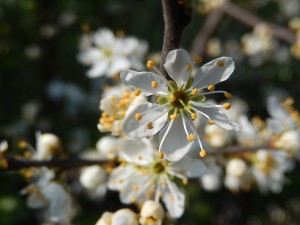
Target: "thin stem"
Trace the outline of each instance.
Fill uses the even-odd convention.
[[[239,146],[232,146],[225,148],[217,148],[210,150],[212,151],[207,152],[207,155],[211,155],[232,154],[237,154],[252,153],[257,151],[261,149],[270,149],[272,148],[268,145],[260,145],[258,146],[249,147]]]
[[[187,26],[191,19],[191,8],[187,8],[185,4],[179,2],[183,2],[185,1],[171,0],[162,0],[162,4],[164,23],[164,35],[162,52],[160,69],[163,75],[168,79],[170,79],[165,69],[164,70],[164,65],[167,55],[171,50],[178,49],[180,46],[181,41],[184,29]]]

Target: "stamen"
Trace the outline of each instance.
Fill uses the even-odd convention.
[[[170,119],[174,120],[178,118],[178,114],[176,113],[174,113],[170,115]]]
[[[197,57],[194,57],[194,61],[197,63],[201,63],[203,60],[203,58],[199,56],[195,56]]]
[[[194,88],[191,94],[194,96],[198,94],[199,93],[199,89],[198,88]]]
[[[135,185],[131,188],[136,191],[139,190],[139,186],[137,185]]]
[[[164,157],[164,153],[160,151],[158,151],[158,157],[161,159],[165,158]]]
[[[139,121],[143,118],[142,117],[140,113],[136,113],[135,116],[135,120]]]
[[[207,125],[214,125],[215,124],[214,121],[210,120],[209,119],[207,123],[209,124]]]
[[[140,89],[136,89],[134,92],[135,97],[136,96],[139,96],[141,94],[141,90]]]
[[[153,68],[155,64],[153,60],[148,60],[146,65],[148,69],[153,69]]]
[[[232,94],[227,92],[223,94],[225,95],[224,96],[229,99],[232,98]]]
[[[187,70],[185,71],[190,71],[191,69],[191,64],[187,64],[185,68]]]
[[[231,108],[231,104],[229,103],[224,103],[223,106],[225,110],[229,110]]]
[[[123,98],[129,98],[130,97],[130,93],[128,92],[124,92],[123,94]]]
[[[147,129],[153,129],[153,123],[151,122],[150,121],[147,125]]]
[[[156,89],[158,86],[158,85],[157,81],[152,81],[151,84],[152,88]]]
[[[206,151],[204,149],[200,149],[202,150],[199,152],[200,157],[204,158],[206,155]]]
[[[175,102],[176,101],[176,97],[172,94],[170,95],[169,96],[170,102]]]
[[[188,184],[188,180],[189,179],[186,178],[182,179],[182,181],[183,185],[187,185]]]
[[[190,135],[186,135],[188,136],[186,137],[189,142],[191,142],[195,140],[195,135],[193,134],[188,134]]]
[[[192,120],[194,121],[197,117],[197,114],[195,113],[191,113],[190,115]]]
[[[210,91],[214,91],[215,90],[215,86],[212,84],[210,85],[206,88]]]
[[[223,67],[225,65],[224,61],[218,61],[217,64],[219,67]]]

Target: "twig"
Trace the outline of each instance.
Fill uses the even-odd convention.
[[[166,59],[167,54],[172,50],[179,48],[181,41],[183,32],[185,28],[191,20],[191,12],[192,10],[184,5],[184,1],[172,0],[162,0],[163,15],[164,21],[164,35],[162,52],[160,70],[168,79],[169,77],[167,73],[164,68],[164,64]]]
[[[207,155],[213,155],[230,154],[237,154],[252,153],[257,151],[261,149],[271,149],[271,146],[269,145],[260,145],[258,146],[249,147],[239,146],[233,146],[225,148],[217,148],[210,150],[212,151],[207,152]]]
[[[226,6],[225,8],[224,6],[224,12],[234,18],[240,21],[249,26],[253,27],[259,24],[264,24],[269,27],[273,35],[293,45],[296,41],[296,35],[291,31],[290,30],[272,23],[264,21],[265,20],[261,19],[247,11],[239,7],[230,1],[225,2]]]
[[[86,166],[95,165],[100,165],[105,163],[107,161],[101,160],[93,160],[74,158],[63,159],[43,160],[39,161],[35,160],[30,160],[18,159],[10,157],[5,158],[7,165],[4,169],[0,167],[0,171],[9,171],[23,169],[34,167],[43,167],[43,166],[51,168],[68,169],[72,169]]]

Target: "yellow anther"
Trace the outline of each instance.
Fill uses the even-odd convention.
[[[232,94],[231,94],[227,92],[223,94],[225,95],[224,96],[229,99],[232,98]]]
[[[136,96],[139,96],[141,94],[141,90],[140,89],[136,89],[134,92],[135,97]]]
[[[27,147],[27,143],[24,141],[20,141],[19,143],[19,147],[22,148],[26,148]]]
[[[119,111],[120,116],[124,118],[126,114],[126,111],[124,110],[120,110],[122,111]]]
[[[147,65],[146,65],[148,69],[153,69],[153,68],[155,64],[153,60],[148,60],[147,63]]]
[[[223,67],[225,65],[224,61],[218,61],[217,64],[219,67]]]
[[[136,202],[136,198],[135,197],[131,197],[130,201],[132,202],[130,203],[135,203]]]
[[[191,94],[195,96],[196,95],[199,93],[199,89],[198,88],[194,88]]]
[[[185,71],[190,71],[192,67],[191,68],[191,64],[187,64],[185,69],[187,70]]]
[[[215,124],[214,121],[210,120],[209,119],[207,123],[209,124],[207,125],[214,125]]]
[[[158,86],[158,85],[157,81],[152,81],[151,84],[152,88],[156,89]]]
[[[139,190],[139,186],[137,185],[135,185],[131,188],[134,190]]]
[[[191,113],[190,115],[192,120],[195,120],[197,118],[197,114],[195,113]]]
[[[170,96],[169,94],[169,99],[171,102],[175,102],[176,101],[176,97],[172,94]]]
[[[124,182],[121,178],[119,181],[118,179],[118,183],[121,184]]]
[[[204,158],[206,155],[206,151],[204,149],[200,149],[202,150],[199,152],[200,157]]]
[[[135,116],[135,120],[139,121],[143,118],[142,117],[140,113],[136,113]]]
[[[164,153],[160,151],[158,151],[158,157],[161,159],[165,158],[164,157]]]
[[[142,156],[138,156],[138,160],[142,160],[144,158]]]
[[[153,129],[153,123],[151,122],[150,121],[147,125],[147,129]]]
[[[174,113],[170,115],[170,119],[174,120],[178,118],[178,114]]]
[[[197,63],[201,63],[203,60],[203,58],[199,56],[195,56],[197,57],[194,57],[194,61]]]
[[[231,108],[231,104],[229,103],[224,103],[223,106],[225,110],[229,110]]]
[[[189,142],[191,142],[195,140],[195,135],[193,134],[188,134],[190,135],[186,135],[188,136],[186,137]]]
[[[174,201],[174,196],[170,195],[169,199],[170,201]]]
[[[188,179],[184,178],[183,180],[182,178],[182,183],[183,185],[187,185],[188,183]]]
[[[124,92],[123,94],[123,98],[129,98],[130,97],[130,93],[128,92]]]
[[[148,217],[146,218],[147,222],[146,224],[156,224],[157,221],[158,220],[153,217]],[[180,1],[179,4],[181,4]]]
[[[128,164],[126,162],[122,162],[120,165],[123,167],[124,167]]]
[[[215,90],[215,86],[212,84],[210,85],[206,88],[210,91],[214,91]]]

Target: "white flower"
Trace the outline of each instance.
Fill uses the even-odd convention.
[[[0,154],[5,153],[3,152],[7,151],[8,147],[8,144],[6,140],[4,140],[0,142]]]
[[[129,88],[120,85],[105,91],[104,96],[100,103],[100,108],[103,112],[99,121],[98,128],[100,132],[112,132],[112,135],[119,136],[123,134],[121,127],[121,125],[126,114],[130,112],[134,107],[146,102],[146,98],[139,93],[141,92],[132,92]]]
[[[97,151],[107,159],[112,160],[116,158],[117,154],[117,145],[118,139],[114,137],[108,136],[104,136],[97,141],[96,146]]]
[[[111,225],[112,217],[113,213],[109,212],[104,212],[100,218],[96,223],[95,225]]]
[[[147,200],[143,205],[140,212],[140,217],[139,221],[141,225],[161,225],[164,218],[165,213],[163,208],[160,203],[156,202],[152,200]]]
[[[37,152],[33,155],[34,159],[40,160],[44,160],[52,158],[53,154],[57,154],[60,150],[61,148],[61,144],[59,138],[55,135],[51,133],[45,133],[37,132],[36,135],[37,142],[36,144],[36,148]]]
[[[108,212],[104,212],[100,218],[96,223],[95,225],[138,225],[137,216],[132,210],[128,209],[120,209],[114,213]]]
[[[138,203],[142,203],[147,200],[154,199],[157,201],[161,198],[172,218],[178,218],[183,214],[184,210],[185,197],[183,192],[179,189],[172,179],[176,177],[183,180],[181,181],[186,184],[189,177],[191,178],[198,177],[204,172],[204,165],[200,160],[192,158],[188,156],[184,157],[181,161],[175,162],[169,162],[158,157],[152,144],[148,139],[134,140],[124,139],[120,141],[120,150],[119,155],[123,162],[123,163],[112,171],[108,185],[111,190],[120,190],[120,197],[122,202],[127,204],[135,202]]]
[[[226,166],[226,173],[231,176],[237,177],[241,177],[245,174],[247,170],[247,166],[245,161],[241,159],[237,158],[234,158],[229,160]]]
[[[82,52],[78,56],[78,60],[82,63],[93,67],[87,72],[87,76],[91,78],[99,77],[105,75],[112,77],[122,70],[132,68],[141,69],[141,63],[146,52],[148,47],[147,43],[140,41],[133,37],[116,37],[110,29],[103,28],[90,35],[84,35],[82,41]]]
[[[104,169],[97,165],[93,165],[95,166],[90,166],[82,169],[79,179],[80,182],[85,188],[90,189],[95,189],[104,184],[105,186],[106,180],[106,172]]]
[[[130,70],[121,72],[121,79],[123,84],[130,86],[141,92],[146,96],[153,95],[158,96],[157,103],[145,103],[138,106],[133,110],[127,114],[122,127],[126,135],[130,137],[145,137],[154,135],[159,132],[160,143],[159,150],[163,151],[167,159],[171,161],[175,161],[180,159],[189,151],[195,139],[201,152],[201,156],[205,155],[205,151],[202,146],[201,140],[193,122],[200,114],[207,119],[209,124],[215,124],[223,128],[230,130],[239,130],[240,126],[228,119],[222,108],[229,109],[231,105],[227,103],[223,105],[216,105],[204,102],[206,94],[221,93],[230,98],[232,95],[224,91],[214,91],[214,85],[228,79],[234,69],[234,64],[232,59],[227,57],[222,57],[214,60],[206,64],[199,69],[193,77],[192,72],[193,61],[187,52],[181,49],[177,49],[170,52],[167,57],[164,66],[169,75],[174,81],[169,81],[149,62],[149,67],[154,69],[158,74],[150,72],[138,72]],[[196,57],[195,62],[200,61]],[[209,92],[203,92],[207,88]]]

